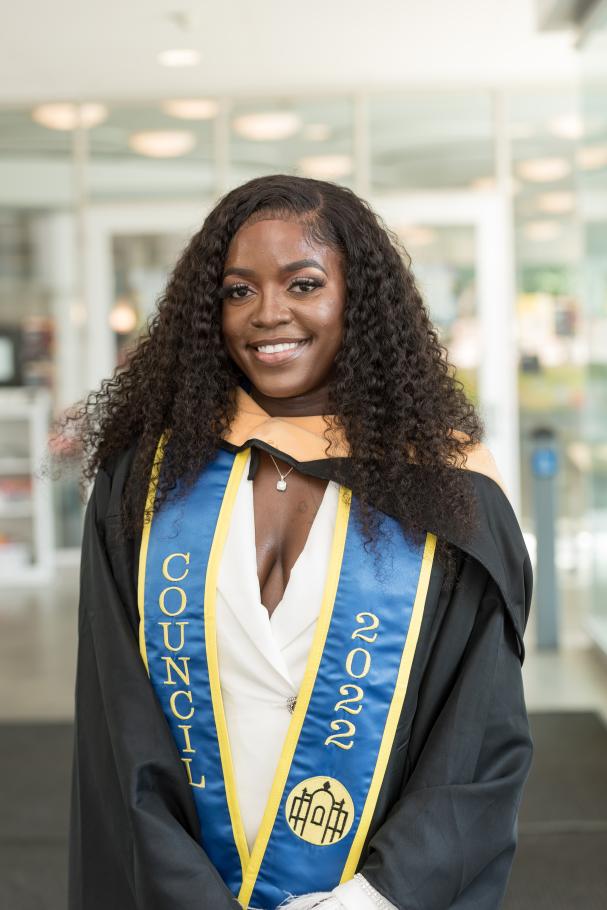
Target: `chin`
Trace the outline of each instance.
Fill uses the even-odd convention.
[[[260,378],[258,382],[255,377],[251,378],[252,385],[261,393],[267,397],[278,398],[290,398],[300,396],[304,394],[314,387],[314,384],[298,381],[294,378],[290,379],[286,376],[281,380],[274,378]]]

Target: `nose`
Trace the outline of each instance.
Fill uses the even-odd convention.
[[[287,323],[291,321],[291,316],[289,308],[286,302],[278,291],[269,290],[265,290],[258,294],[255,308],[251,311],[251,324],[257,328],[264,327],[271,327],[278,325]]]

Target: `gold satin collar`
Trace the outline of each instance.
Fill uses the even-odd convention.
[[[289,455],[297,461],[301,462],[333,457],[349,456],[350,450],[344,431],[340,428],[332,431],[331,435],[334,440],[328,455],[325,451],[328,444],[327,440],[323,435],[326,425],[323,415],[271,417],[239,384],[236,388],[236,397],[237,411],[229,431],[222,436],[227,442],[240,446],[251,439],[257,439]]]
[[[229,432],[222,437],[231,443],[240,446],[251,439],[258,439],[289,455],[297,461],[302,462],[328,458],[350,456],[350,447],[342,428],[337,428],[332,431],[333,442],[328,455],[324,452],[328,442],[323,436],[326,425],[322,415],[295,417],[272,417],[240,386],[236,386],[237,412]],[[484,474],[496,482],[507,495],[507,491],[492,454],[484,444],[480,443],[468,450],[466,461],[455,466]]]

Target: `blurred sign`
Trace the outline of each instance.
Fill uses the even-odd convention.
[[[535,477],[542,478],[552,477],[556,475],[558,468],[558,457],[554,448],[536,448],[532,455],[532,470]]]

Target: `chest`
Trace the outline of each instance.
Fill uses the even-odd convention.
[[[285,477],[287,489],[279,491],[276,485],[280,475],[270,456],[264,452],[260,458],[253,485],[256,562],[262,603],[271,614],[283,597],[292,569],[303,550],[320,506],[327,484],[326,480],[303,475],[294,470]],[[275,459],[282,474],[287,475],[290,465]]]

